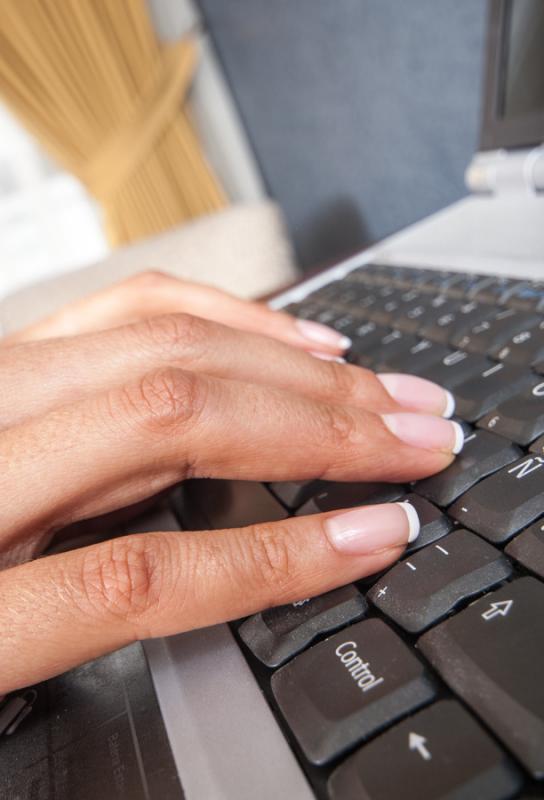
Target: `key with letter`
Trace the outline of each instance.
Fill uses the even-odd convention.
[[[329,782],[329,795],[332,800],[391,800],[395,798],[406,800],[427,800],[443,798],[476,798],[480,800],[507,800],[521,787],[522,779],[518,770],[506,755],[477,722],[458,702],[448,700],[438,702],[408,718],[360,749],[333,773]]]
[[[519,444],[524,445],[528,444],[544,433],[544,381],[540,381],[523,392],[510,398],[491,411],[477,423],[478,427],[489,430]]]
[[[529,315],[511,308],[506,308],[496,312],[495,316],[473,326],[463,334],[453,339],[453,344],[457,347],[473,352],[484,354],[493,348],[501,347],[509,337],[528,327],[538,324],[539,319],[537,315]]]
[[[519,448],[502,438],[486,431],[478,431],[471,432],[465,439],[463,449],[452,464],[441,472],[426,479],[418,481],[414,487],[414,491],[442,507],[448,506],[480,480],[519,458],[522,454]]]
[[[536,327],[526,328],[518,332],[500,346],[494,348],[490,351],[492,357],[512,363],[529,366],[544,358],[544,319]]]
[[[481,373],[492,366],[492,362],[480,355],[471,354],[461,350],[456,350],[445,355],[437,362],[421,370],[420,375],[450,390],[472,377]]]
[[[423,370],[435,364],[450,353],[449,349],[443,345],[433,342],[428,339],[421,339],[400,354],[390,358],[385,362],[380,362],[378,366],[380,370],[397,372],[399,371],[417,375],[421,374]]]
[[[417,645],[446,682],[473,710],[536,778],[544,777],[544,695],[542,677],[542,668],[544,648],[544,584],[533,578],[527,577],[513,582],[483,597],[455,616],[423,635]]]
[[[512,571],[511,565],[501,552],[467,530],[456,530],[445,537],[438,543],[428,546],[398,563],[383,576],[367,594],[367,598],[383,612],[408,632],[417,633],[437,622],[462,601],[493,586],[509,577]]]
[[[304,599],[287,605],[269,609],[253,616],[244,621],[238,630],[241,639],[258,658],[269,667],[277,667],[307,647],[318,635],[332,632],[338,628],[360,619],[366,613],[367,603],[357,589],[351,584],[313,598]]]
[[[538,518],[544,510],[544,456],[529,454],[482,481],[458,499],[449,509],[449,514],[463,525],[477,532],[492,542],[503,542]]]
[[[534,379],[530,372],[520,367],[501,362],[488,367],[482,372],[456,387],[455,391],[456,401],[456,413],[461,417],[469,422],[474,422],[500,403],[531,385]]]
[[[272,677],[272,689],[277,702],[288,724],[308,759],[315,764],[324,764],[355,744],[433,699],[435,692],[434,685],[424,666],[395,633],[382,621],[373,619],[357,623],[312,647],[278,670]]]

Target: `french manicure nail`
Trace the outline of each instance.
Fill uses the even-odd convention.
[[[331,354],[314,351],[310,351],[310,354],[316,358],[327,361],[333,361],[339,363],[346,364],[346,359],[342,357],[333,355]]]
[[[384,373],[376,376],[391,397],[401,406],[417,411],[438,414],[445,418],[449,418],[454,414],[455,402],[453,395],[447,390],[435,383],[412,375],[393,373]]]
[[[420,524],[416,509],[409,503],[400,502],[357,508],[328,518],[324,524],[327,537],[334,548],[343,553],[355,555],[364,555],[390,548],[403,546],[415,540],[419,533]]]
[[[407,444],[415,447],[446,452],[454,454],[458,454],[462,450],[464,439],[463,429],[457,422],[434,416],[412,413],[382,414],[382,419],[387,428],[399,439]]]
[[[301,333],[306,339],[315,343],[323,344],[343,350],[347,350],[352,344],[351,339],[344,335],[325,325],[309,320],[301,320],[297,319],[295,323]]]

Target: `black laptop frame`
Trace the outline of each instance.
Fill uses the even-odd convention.
[[[508,58],[506,36],[511,5],[509,0],[489,0],[489,10],[488,39],[486,48],[485,89],[480,148],[486,150],[505,148],[517,148],[537,145],[544,142],[544,113],[527,114],[505,119],[501,114],[503,102],[504,73]]]

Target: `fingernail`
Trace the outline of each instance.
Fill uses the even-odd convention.
[[[447,390],[435,383],[412,375],[392,373],[376,375],[390,396],[400,405],[413,410],[437,414],[445,418],[449,418],[453,415],[455,408],[455,401],[453,395]]]
[[[463,447],[464,437],[461,426],[456,422],[433,416],[411,413],[382,414],[382,419],[387,428],[399,439],[407,444],[415,447],[446,452],[454,454],[458,454]]]
[[[315,343],[323,344],[338,348],[342,350],[347,350],[352,344],[351,339],[329,327],[313,321],[307,320],[297,320],[295,322],[299,330],[305,338]]]
[[[364,555],[390,548],[405,545],[415,540],[419,533],[420,523],[416,510],[411,504],[402,502],[357,508],[329,518],[324,523],[326,534],[332,546],[340,552],[355,555]]]
[[[346,359],[342,357],[320,352],[310,351],[310,354],[316,358],[327,361],[333,361],[339,363],[346,364]]]

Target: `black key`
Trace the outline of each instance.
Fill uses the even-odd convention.
[[[320,492],[328,485],[327,482],[318,480],[309,480],[311,481],[275,482],[269,483],[268,488],[281,503],[289,509],[293,510],[298,508],[309,499]]]
[[[544,465],[544,457],[537,455],[527,455],[479,483],[458,499],[449,509],[449,514],[464,526],[479,533],[492,542],[503,542],[538,518],[544,512],[544,474],[541,470]]]
[[[430,324],[444,312],[444,306],[449,302],[447,297],[444,294],[436,297],[431,297],[427,295],[418,294],[417,298],[401,305],[396,313],[392,323],[395,327],[407,332],[416,333],[425,325]]]
[[[385,503],[398,500],[404,493],[403,487],[399,485],[380,483],[337,483],[329,482],[325,490],[321,492],[308,501],[296,512],[297,516],[326,512],[337,509],[354,507],[360,505]]]
[[[456,413],[464,419],[470,422],[474,422],[503,401],[530,386],[534,379],[530,372],[520,367],[500,362],[490,367],[456,387],[455,391],[456,403]]]
[[[484,354],[494,348],[500,347],[507,341],[509,337],[527,328],[537,324],[539,320],[539,316],[532,316],[512,308],[503,308],[492,317],[477,324],[461,335],[453,338],[452,342],[456,347],[472,352]]]
[[[466,275],[458,272],[453,272],[433,270],[428,270],[428,277],[421,282],[418,286],[422,291],[437,292],[447,292],[455,285],[463,281]]]
[[[420,528],[419,534],[415,540],[408,545],[404,553],[406,555],[440,539],[444,536],[449,533],[453,526],[452,521],[437,508],[426,500],[416,494],[412,493],[402,497],[402,502],[409,502],[415,509],[419,518]]]
[[[361,317],[354,314],[346,312],[330,321],[329,325],[339,332],[351,337],[358,329],[362,323]]]
[[[317,314],[312,317],[313,320],[327,326],[335,328],[338,321],[339,320],[344,317],[344,313],[337,309],[328,306],[325,308],[320,310]]]
[[[544,382],[541,381],[526,391],[507,400],[494,409],[478,422],[478,427],[489,430],[522,445],[528,444],[544,433]]]
[[[367,609],[366,601],[354,586],[348,585],[317,597],[270,609],[246,619],[238,630],[240,637],[258,659],[269,667],[277,667],[306,648],[317,636],[331,632],[363,617]]]
[[[512,571],[511,565],[502,553],[469,531],[457,530],[444,537],[438,544],[430,545],[397,564],[384,575],[367,594],[367,598],[385,614],[410,633],[419,633],[445,616],[463,601],[490,588],[509,577]]]
[[[385,295],[382,297],[378,297],[377,301],[366,308],[364,312],[367,317],[381,324],[390,325],[395,317],[401,304],[400,291],[390,287],[386,287],[379,291],[377,295]]]
[[[444,507],[449,505],[483,478],[497,471],[521,456],[521,450],[516,446],[493,434],[483,431],[476,431],[468,434],[465,440],[463,449],[450,466],[441,472],[426,479],[417,482],[413,490],[440,506]]]
[[[482,289],[493,284],[494,278],[485,275],[469,274],[465,274],[460,280],[456,282],[449,288],[448,293],[453,297],[473,299]]]
[[[544,436],[542,436],[530,445],[530,449],[529,447],[530,452],[539,454],[540,455],[544,455]]]
[[[380,341],[376,343],[372,350],[367,351],[355,360],[361,366],[370,366],[373,364],[387,363],[387,361],[393,358],[398,354],[403,352],[410,347],[417,344],[418,340],[415,336],[397,330],[393,330],[386,334]]]
[[[494,348],[490,351],[490,355],[494,358],[516,364],[529,366],[544,358],[544,321],[540,321],[536,326],[529,327],[525,327],[506,340],[502,345]]]
[[[440,361],[429,366],[421,371],[421,376],[425,377],[437,383],[447,389],[452,390],[460,384],[472,377],[483,372],[488,368],[492,366],[492,362],[482,356],[468,353],[464,351],[457,350],[444,355]]]
[[[339,308],[351,310],[358,304],[362,297],[369,293],[367,289],[353,284],[348,284],[342,281],[338,290],[327,298],[330,305]]]
[[[453,340],[453,338],[463,333],[472,326],[492,316],[494,312],[487,306],[478,304],[474,302],[469,302],[465,303],[452,305],[452,310],[445,312],[429,325],[424,325],[421,330],[421,335],[442,343],[447,343]]]
[[[328,784],[331,800],[419,800],[443,800],[447,798],[487,800],[508,800],[521,787],[522,779],[517,769],[472,716],[458,702],[448,700],[438,702],[403,721],[356,752],[333,773]]]
[[[541,578],[544,578],[544,521],[541,520],[525,530],[510,542],[505,551],[508,555]]]
[[[382,728],[433,699],[435,692],[434,686],[424,666],[395,633],[381,620],[374,619],[356,623],[298,656],[275,673],[272,678],[272,689],[278,705],[307,758],[314,764],[324,764],[358,742],[364,740]]]
[[[360,324],[352,333],[352,346],[350,350],[349,357],[349,361],[356,361],[357,354],[368,352],[378,344],[388,332],[388,329],[372,321],[368,321]]]
[[[402,353],[388,359],[388,361],[379,365],[379,369],[396,372],[400,371],[411,374],[420,375],[424,370],[441,361],[451,351],[442,344],[435,343],[428,339],[422,339],[412,345]]]
[[[446,682],[475,712],[536,778],[544,778],[544,685],[541,677],[544,664],[544,584],[533,578],[519,579],[480,599],[455,616],[423,635],[417,644]]]
[[[529,282],[513,292],[508,299],[508,304],[516,308],[530,311],[541,310],[544,305],[544,282],[534,282]]]
[[[300,319],[313,319],[322,311],[322,307],[317,305],[304,302],[303,304],[298,305],[295,312],[295,316]]]
[[[474,298],[481,302],[490,303],[496,305],[501,305],[507,303],[511,295],[525,286],[527,282],[512,278],[492,278],[492,282],[477,290],[474,294]]]

